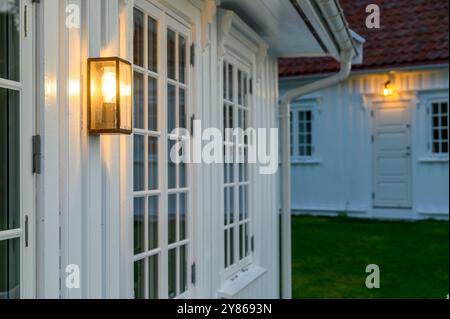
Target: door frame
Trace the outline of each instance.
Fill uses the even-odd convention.
[[[414,105],[417,104],[417,100],[415,96],[412,92],[398,92],[392,96],[368,95],[363,95],[363,108],[369,110],[370,144],[370,150],[371,158],[370,156],[371,168],[370,174],[371,182],[371,207],[374,209],[386,209],[409,210],[413,208],[414,202],[413,193],[414,195],[413,182],[414,170],[413,161],[415,148],[414,145],[413,133],[414,109],[415,111]],[[409,176],[410,185],[409,186],[409,205],[404,207],[392,206],[394,207],[375,205],[375,191],[376,189],[375,184],[376,180],[375,175],[375,152],[376,154],[375,145],[373,139],[375,135],[375,128],[376,130],[374,112],[377,105],[381,105],[391,102],[400,103],[404,104],[408,112],[407,116],[409,120],[409,139],[410,143]]]

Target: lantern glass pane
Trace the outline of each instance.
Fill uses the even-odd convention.
[[[100,61],[91,61],[90,76],[91,76],[90,83],[91,87],[90,98],[91,108],[90,112],[91,118],[91,129],[96,130],[113,130],[118,128],[117,103],[117,85],[116,62],[115,60],[104,60]]]
[[[121,61],[119,63],[120,94],[120,130],[131,130],[132,128],[132,82],[131,78],[132,76],[131,65],[130,65]]]

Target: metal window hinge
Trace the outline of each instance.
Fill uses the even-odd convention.
[[[194,286],[196,283],[196,264],[194,263],[192,263],[191,268],[191,282]]]
[[[251,236],[251,243],[250,241],[251,247],[251,251],[254,252],[254,236]]]
[[[36,135],[32,137],[32,153],[33,151],[32,160],[32,170],[33,174],[41,174],[41,154],[42,156],[41,149],[41,137],[40,135]]]
[[[195,67],[195,60],[196,56],[195,55],[196,52],[195,48],[195,44],[193,43],[191,44],[190,53],[190,62],[191,66]]]
[[[29,218],[27,214],[25,217],[25,226],[24,224],[25,232],[25,247],[28,247],[29,245]]]

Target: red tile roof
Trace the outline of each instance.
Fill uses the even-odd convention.
[[[367,40],[364,46],[364,64],[354,66],[355,70],[395,68],[393,67],[425,65],[443,63],[448,63],[449,57],[449,0],[339,0],[351,29]],[[291,58],[289,59],[280,59],[279,66],[279,72],[282,77],[334,72],[339,69],[339,64],[332,58]],[[372,3],[380,6],[381,29],[368,29],[365,25],[365,21],[368,14],[365,12],[366,6]]]

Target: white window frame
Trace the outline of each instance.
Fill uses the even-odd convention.
[[[34,134],[35,124],[34,100],[33,97],[35,92],[33,84],[34,72],[34,63],[33,36],[34,32],[33,23],[33,5],[31,0],[19,0],[20,29],[19,34],[19,50],[20,54],[19,59],[19,80],[15,81],[7,79],[0,78],[0,88],[18,92],[19,96],[20,136],[18,137],[20,141],[19,154],[20,152],[19,175],[19,181],[20,195],[19,193],[20,211],[19,228],[0,231],[0,240],[5,240],[18,239],[20,249],[19,256],[20,260],[19,265],[19,280],[20,298],[25,299],[34,298],[36,294],[36,282],[35,229],[35,176],[33,175],[31,162],[32,154],[31,136]],[[28,243],[26,243],[25,236],[25,221],[28,216]],[[23,25],[27,25],[27,34],[25,34]]]
[[[250,165],[245,163],[247,174],[247,180],[241,183],[239,179],[239,164],[232,164],[233,170],[234,182],[228,183],[225,180],[225,168],[222,170],[224,174],[222,186],[223,203],[225,203],[225,188],[233,190],[233,205],[234,219],[232,224],[225,226],[225,206],[222,207],[221,222],[222,254],[222,278],[225,280],[253,263],[253,254],[252,249],[254,217],[252,203],[252,182],[253,178]],[[248,77],[247,89],[248,91],[248,104],[245,110],[247,112],[246,121],[246,126],[249,127],[252,122],[253,104],[253,96],[250,89],[253,79],[252,66],[231,52],[226,52],[222,61],[220,68],[220,98],[221,102],[219,105],[223,115],[224,104],[232,105],[233,111],[233,128],[237,128],[239,124],[238,110],[243,109],[239,104],[236,98],[232,101],[228,99],[224,99],[224,63],[233,65],[233,77],[237,79],[237,71],[241,69]],[[228,235],[232,228],[234,235],[234,241],[233,250],[234,254],[233,263],[225,267],[225,254],[228,254],[228,263],[231,257],[228,251],[225,250],[225,230],[228,230]],[[239,190],[242,186],[247,188],[247,218],[243,220],[239,221]],[[239,231],[240,225],[248,225],[248,238],[242,243],[240,240]],[[235,142],[225,141],[225,146],[232,147],[234,154],[236,154],[235,147],[246,147],[241,141]],[[249,254],[243,258],[239,260],[239,245],[241,245],[245,255],[245,249],[248,249]],[[237,97],[238,89],[237,81],[233,81],[233,94]],[[230,249],[230,241],[228,236],[228,249]],[[224,125],[222,125],[222,132],[224,132]],[[229,84],[228,73],[226,77]],[[243,244],[247,243],[247,247]]]
[[[446,93],[436,94],[430,95],[432,96],[427,97],[426,101],[427,123],[426,128],[427,126],[427,147],[428,153],[432,158],[443,159],[448,159],[448,153],[438,152],[433,152],[433,144],[435,141],[433,135],[434,126],[433,123],[433,119],[434,115],[433,110],[433,105],[436,103],[447,103],[447,116],[448,118],[449,99],[448,90]],[[447,118],[447,133],[449,127]],[[439,143],[441,143],[443,139],[438,139]],[[440,125],[439,130],[444,129]],[[446,140],[448,145],[448,138],[447,140]],[[441,115],[441,113],[438,114]]]
[[[177,294],[174,299],[183,299],[192,297],[191,266],[194,257],[193,248],[193,195],[192,170],[191,165],[186,164],[186,183],[187,187],[181,188],[168,189],[168,140],[171,135],[167,132],[168,128],[167,111],[167,90],[169,83],[176,86],[176,106],[179,100],[178,87],[184,87],[186,96],[186,125],[190,117],[193,95],[193,74],[190,62],[190,47],[192,40],[192,29],[188,22],[183,20],[170,10],[157,2],[145,0],[136,0],[133,7],[144,13],[144,68],[133,65],[133,70],[144,73],[145,77],[149,76],[158,79],[157,88],[158,94],[157,119],[158,131],[150,131],[133,128],[133,132],[142,135],[147,139],[149,135],[158,138],[158,189],[148,191],[148,169],[147,160],[148,153],[147,142],[144,151],[144,187],[144,191],[133,191],[133,202],[135,197],[144,197],[145,231],[145,248],[143,253],[138,254],[133,256],[133,271],[134,263],[140,260],[147,260],[152,256],[159,255],[158,262],[158,298],[169,298],[169,281],[169,251],[176,248],[179,252],[179,247],[186,246],[187,260],[186,271],[187,291],[180,294],[180,266],[179,253],[176,254],[176,288]],[[169,29],[186,37],[186,76],[185,83],[181,84],[176,80],[168,79],[167,60],[167,33]],[[168,195],[183,193],[187,196],[186,210],[186,239],[169,244],[168,239]],[[158,247],[150,251],[147,250],[148,244],[148,198],[152,196],[159,196],[158,227]],[[157,73],[147,70],[148,64],[148,44],[147,29],[148,17],[154,18],[158,23]],[[147,106],[148,96],[148,81],[144,78],[144,127],[148,127],[148,110]],[[144,267],[145,277],[145,298],[148,298],[148,261],[145,261]],[[176,222],[176,237],[179,238],[179,205],[177,205]],[[176,40],[176,76],[178,80],[178,40]],[[180,176],[177,174],[177,185]],[[134,24],[134,17],[131,22]]]
[[[312,99],[310,100],[306,100],[296,101],[292,104],[290,113],[291,117],[290,121],[291,125],[291,146],[290,144],[291,152],[291,161],[295,163],[308,163],[317,160],[316,156],[317,154],[317,149],[316,145],[317,141],[317,132],[316,127],[317,123],[318,103],[316,99]],[[300,112],[306,112],[311,111],[311,155],[300,155],[300,133],[299,124]]]

